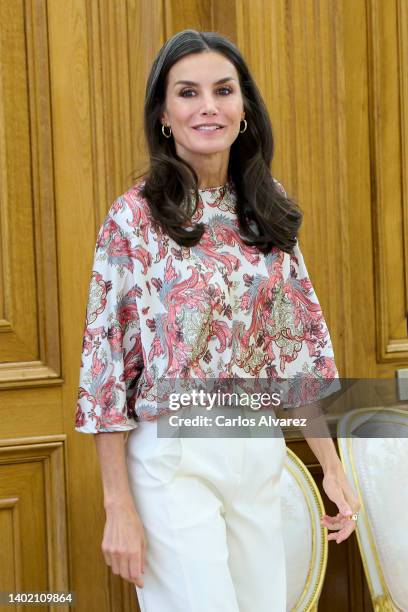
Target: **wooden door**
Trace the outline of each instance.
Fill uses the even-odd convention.
[[[276,148],[273,173],[306,211],[300,237],[306,262],[328,323],[342,377],[389,377],[408,362],[406,315],[408,310],[407,99],[407,10],[403,0],[345,0],[341,2],[265,0],[165,0],[0,0],[0,333],[0,590],[75,590],[78,610],[136,610],[134,589],[107,569],[100,549],[104,523],[102,490],[93,438],[73,431],[86,300],[97,231],[112,201],[131,185],[133,173],[146,165],[142,124],[145,81],[153,59],[165,39],[180,29],[216,30],[230,37],[243,52],[266,101],[273,124]],[[371,605],[355,538],[337,547],[333,542],[319,610],[371,610]],[[320,483],[321,471],[305,441],[292,439],[288,444],[304,460]]]

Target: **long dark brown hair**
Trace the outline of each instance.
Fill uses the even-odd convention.
[[[164,107],[168,74],[172,66],[186,55],[213,50],[225,56],[235,67],[238,72],[248,129],[237,137],[231,146],[228,169],[228,180],[234,184],[237,199],[236,211],[241,237],[246,244],[256,247],[266,255],[275,246],[290,253],[295,245],[303,214],[297,203],[286,195],[273,180],[270,168],[274,151],[274,142],[271,123],[266,106],[244,60],[236,46],[226,38],[215,32],[201,32],[187,28],[168,39],[156,56],[147,81],[144,108],[144,130],[149,152],[150,162],[148,170],[142,175],[145,181],[140,193],[147,200],[153,217],[164,231],[180,245],[189,247],[198,244],[206,227],[201,223],[193,224],[190,230],[183,227],[195,212],[198,200],[198,177],[192,166],[178,156],[173,138],[166,139],[162,133],[161,117]],[[180,205],[183,201],[189,204],[188,208]]]

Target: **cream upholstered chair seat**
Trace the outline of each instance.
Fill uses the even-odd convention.
[[[408,471],[408,412],[397,408],[369,409],[352,410],[343,416],[337,425],[337,431],[340,454],[345,470],[358,495],[362,505],[357,525],[357,537],[375,612],[400,610],[408,611]]]
[[[304,464],[288,447],[281,479],[281,502],[286,563],[287,589],[287,611],[303,612],[317,610],[317,604],[323,583],[327,562],[328,547],[327,538],[327,529],[321,525],[320,520],[325,509],[318,489],[311,474]]]

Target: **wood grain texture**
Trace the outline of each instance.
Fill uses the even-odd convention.
[[[397,23],[399,47],[398,47],[400,71],[399,72],[400,84],[399,82],[400,96],[401,130],[401,167],[403,170],[401,174],[402,188],[403,223],[402,227],[403,235],[405,260],[404,258],[405,278],[405,296],[406,332],[408,336],[408,232],[408,173],[405,171],[408,166],[408,60],[408,6],[406,2],[398,2],[397,7]]]
[[[201,0],[164,0],[165,14],[165,33],[166,39],[179,31],[190,28],[201,31],[206,31],[211,30],[212,18],[214,9],[214,2],[204,2]],[[219,6],[219,2],[215,4]]]
[[[341,47],[343,36],[343,14],[341,5],[322,2],[268,2],[261,0],[249,3],[238,0],[237,5],[238,46],[243,51],[269,110],[275,137],[275,154],[272,172],[284,185],[288,193],[296,199],[305,212],[300,241],[305,260],[331,332],[338,367],[343,377],[351,373],[348,357],[352,339],[347,323],[351,305],[350,280],[348,209],[344,204],[344,197],[347,190],[347,165],[345,153],[345,100],[344,59]]]
[[[22,540],[22,536],[20,526],[21,521],[19,504],[20,500],[20,496],[5,496],[0,499],[0,532],[2,535],[2,546],[0,550],[1,585],[3,589],[7,586],[14,591],[22,590],[22,579],[23,571],[22,548],[20,544]]]
[[[67,460],[70,476],[67,486],[69,503],[70,567],[71,588],[76,591],[80,610],[108,610],[109,593],[107,578],[108,572],[101,549],[104,519],[101,485],[96,476],[99,470],[92,437],[84,439],[76,435],[73,428],[85,310],[95,239],[95,229],[98,223],[95,218],[95,175],[93,153],[90,88],[89,41],[86,5],[83,0],[75,0],[66,3],[49,2],[47,6],[49,35],[53,146],[54,150],[55,195],[58,206],[57,225],[59,260],[60,313],[63,332],[63,367],[65,383],[61,397],[63,412],[62,427],[69,437]],[[90,587],[90,568],[92,568],[92,587]]]
[[[92,436],[78,435],[73,429],[84,321],[96,234],[112,201],[133,183],[133,178],[146,168],[147,159],[143,129],[143,109],[146,79],[155,55],[168,37],[185,28],[221,32],[238,45],[248,63],[269,110],[276,144],[272,172],[306,212],[299,242],[331,333],[338,367],[342,376],[392,377],[398,364],[408,366],[406,312],[408,308],[407,89],[408,8],[402,0],[343,0],[339,3],[296,0],[99,0],[0,0],[0,249],[0,393],[1,413],[0,438],[15,448],[15,458],[25,457],[20,466],[0,445],[0,536],[11,531],[19,542],[28,537],[34,557],[26,563],[27,550],[6,537],[0,555],[0,574],[16,585],[29,585],[35,568],[38,575],[37,590],[44,584],[69,584],[77,593],[79,610],[138,610],[133,586],[114,575],[104,562],[101,547],[105,517],[98,463]],[[338,547],[331,542],[328,569],[318,610],[359,612],[372,609],[356,542],[354,538]],[[329,513],[336,513],[321,488],[322,471],[304,439],[287,442],[313,472]],[[32,520],[27,512],[26,484],[32,504]],[[56,541],[63,547],[62,562],[55,557]],[[33,531],[26,536],[25,520]]]
[[[343,45],[345,61],[345,96],[346,140],[347,178],[348,190],[342,205],[348,208],[350,242],[348,255],[350,262],[350,286],[343,288],[351,293],[351,307],[347,324],[350,328],[352,340],[351,344],[347,349],[350,366],[350,375],[354,377],[377,377],[374,280],[370,161],[368,107],[369,109],[368,82],[368,64],[367,51],[368,41],[366,3],[352,0],[343,0],[344,37]]]
[[[55,204],[53,194],[52,144],[51,139],[48,67],[47,28],[44,1],[37,2],[33,13],[31,3],[4,1],[0,5],[0,20],[2,24],[0,35],[1,54],[0,79],[0,191],[1,220],[0,323],[0,389],[25,387],[40,384],[60,384],[60,356],[56,244],[54,217]]]
[[[377,0],[369,0],[367,4],[368,12],[369,39],[370,135],[372,155],[373,217],[376,305],[377,362],[403,364],[408,361],[408,335],[407,322],[408,318],[407,251],[408,247],[407,220],[407,181],[406,177],[407,123],[407,86],[405,73],[408,69],[408,60],[405,51],[408,47],[406,19],[400,23],[407,15],[406,3],[396,0],[385,5]]]
[[[132,0],[115,3],[104,0],[100,3],[84,0],[61,4],[50,2],[49,7],[50,49],[52,82],[53,124],[54,149],[56,153],[56,195],[59,205],[58,232],[61,257],[61,315],[64,329],[74,331],[64,336],[64,352],[66,356],[62,402],[64,408],[63,427],[72,439],[69,461],[71,473],[75,475],[69,482],[71,505],[70,522],[71,540],[72,582],[80,600],[79,609],[126,610],[137,609],[134,587],[113,574],[106,565],[101,549],[104,524],[103,500],[98,463],[92,435],[87,440],[73,431],[83,328],[96,234],[113,200],[132,184],[130,175],[145,162],[142,114],[147,70],[164,39],[161,2],[139,2]],[[81,287],[80,294],[72,295],[73,287]],[[92,587],[89,580],[89,567],[92,567]],[[82,245],[78,251],[73,245]]]
[[[0,529],[10,529],[9,536],[4,542],[9,542],[8,554],[2,553],[0,557],[0,590],[5,591],[21,590],[26,591],[34,591],[47,590],[51,591],[68,590],[69,581],[68,560],[67,512],[65,492],[65,463],[64,450],[65,436],[44,436],[40,437],[0,439]]]

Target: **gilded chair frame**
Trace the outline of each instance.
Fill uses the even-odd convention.
[[[407,428],[407,438],[408,436],[408,413],[398,408],[388,407],[379,409],[368,408],[356,409],[350,411],[341,418],[337,425],[337,437],[340,457],[346,473],[354,487],[361,505],[356,530],[356,535],[365,573],[371,596],[374,612],[402,612],[393,600],[385,580],[373,532],[368,518],[353,456],[352,443],[352,434],[359,428],[363,427],[366,422],[374,423],[376,418],[379,424],[385,424],[384,413],[392,420],[393,424]]]
[[[307,467],[291,449],[287,448],[287,455],[284,466],[284,470],[287,470],[296,482],[304,497],[309,511],[311,531],[312,531],[312,551],[309,568],[305,585],[301,594],[291,612],[317,612],[318,607],[318,602],[322,589],[327,566],[328,551],[327,528],[320,524],[320,520],[325,511],[323,501],[318,488],[314,479]]]

